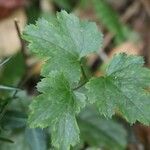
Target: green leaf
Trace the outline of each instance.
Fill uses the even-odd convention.
[[[41,19],[35,24],[37,25],[31,25],[27,26],[24,32],[23,38],[28,41],[30,42],[29,47],[30,50],[34,53],[45,59],[47,58],[47,60],[44,67],[42,71],[42,76],[46,76],[52,71],[63,71],[65,75],[66,76],[73,82],[79,81],[81,72],[80,63],[81,58],[91,53],[96,52],[102,47],[102,35],[98,30],[95,23],[91,22],[84,21],[80,21],[77,17],[72,14],[68,14],[66,11],[62,11],[58,13],[57,14],[56,18],[51,19],[51,21],[49,20]]]
[[[48,149],[47,144],[47,139],[46,134],[43,130],[38,128],[34,129],[30,129],[26,128],[25,133],[25,137],[31,149],[32,150],[46,150]]]
[[[50,126],[51,128],[52,140],[52,144],[59,149],[65,150],[69,150],[71,144],[73,147],[79,140],[79,131],[75,115],[79,112],[81,107],[84,107],[85,103],[85,97],[83,94],[74,92],[72,90],[69,83],[65,77],[62,73],[56,73],[58,74],[53,74],[50,76],[42,80],[38,85],[38,89],[42,94],[35,98],[30,107],[31,111],[28,122],[29,122],[30,126],[31,127],[36,128],[34,127],[39,127],[44,128]]]
[[[139,40],[139,36],[136,32],[132,31],[129,27],[121,22],[118,14],[115,10],[114,11],[110,4],[106,2],[108,1],[106,0],[93,0],[93,5],[97,16],[101,23],[103,23],[104,26],[111,32],[115,35],[115,40],[118,44],[119,43],[126,41],[126,40],[137,41]]]
[[[26,126],[27,115],[19,111],[14,111],[10,110],[6,112],[5,115],[2,119],[1,124],[3,127],[3,128],[8,129],[13,129],[22,128]]]
[[[4,85],[11,86],[16,86],[18,83],[22,75],[24,74],[25,70],[25,63],[22,55],[21,52],[17,53],[16,55],[12,56],[10,60],[3,66],[2,65],[2,70],[0,78],[0,83]]]
[[[129,122],[133,123],[137,120],[145,124],[149,124],[150,122],[150,95],[148,91],[148,90],[150,86],[150,70],[146,68],[143,67],[144,62],[142,57],[138,56],[128,56],[125,54],[117,54],[112,60],[108,66],[106,70],[106,74],[104,77],[94,78],[89,81],[86,86],[88,90],[88,97],[89,101],[93,102],[97,102],[96,103],[99,108],[100,113],[107,117],[111,117],[116,111],[122,114]]]
[[[107,2],[107,0],[93,0],[93,5],[95,9],[96,13],[96,15],[100,18],[100,22],[101,20],[102,22],[106,27],[109,30],[114,34],[118,36],[120,40],[125,40],[126,36],[125,38],[122,32],[122,28],[123,24],[120,22],[119,17],[117,13],[118,12],[115,12],[112,8]]]
[[[0,141],[2,141],[10,143],[15,143],[13,141],[4,137],[0,137]]]
[[[18,90],[16,91],[20,90],[20,89],[12,87],[9,87],[4,85],[0,85],[0,90],[6,90],[11,91],[15,91]]]
[[[127,141],[126,140],[126,134],[127,136],[125,129],[118,123],[113,120],[108,120],[105,118],[101,116],[99,116],[99,114],[95,109],[94,107],[89,107],[85,109],[80,113],[80,114],[78,122],[81,134],[81,139],[86,142],[89,146],[93,146],[98,148],[101,147],[102,149],[106,149],[111,150],[111,149],[116,150],[121,150],[125,149]]]
[[[14,143],[10,143],[2,141],[0,141],[0,149],[3,150],[30,150],[30,149],[27,143],[26,142],[24,134],[24,131],[22,130],[16,130],[10,131],[6,130],[5,133],[6,131],[5,135],[7,132],[7,138],[13,140]]]
[[[29,94],[25,91],[21,90],[22,91],[18,91],[16,95],[16,98],[13,100],[11,102],[8,107],[9,110],[12,110],[13,107],[13,111],[22,112],[24,112],[26,115],[28,113],[28,109],[29,105],[31,102],[32,96],[28,95]]]
[[[0,67],[1,67],[7,63],[11,58],[10,56],[9,58],[8,58],[1,62],[0,60]]]

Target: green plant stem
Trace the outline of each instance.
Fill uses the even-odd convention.
[[[73,87],[73,91],[76,90],[77,90],[82,87],[88,82],[86,81],[82,83],[81,84],[74,88]]]
[[[88,81],[89,80],[88,77],[87,77],[82,64],[81,65],[81,70],[84,82],[78,85],[77,87],[73,88],[73,90],[77,90],[85,85]]]

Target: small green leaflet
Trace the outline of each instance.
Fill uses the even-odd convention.
[[[75,82],[79,81],[81,73],[80,62],[81,58],[91,53],[96,52],[102,47],[102,34],[98,30],[95,23],[92,22],[82,21],[78,18],[72,14],[68,14],[66,11],[62,11],[58,13],[57,14],[56,18],[53,18],[48,21],[44,19],[41,19],[37,21],[36,25],[31,25],[27,26],[24,32],[23,38],[28,41],[30,42],[29,49],[34,53],[45,59],[47,58],[45,65],[42,70],[42,74],[43,76],[47,76],[51,71],[63,71],[65,75],[66,76],[71,80],[69,81]]]
[[[85,103],[85,96],[82,94],[77,92],[73,92],[68,82],[65,77],[62,73],[56,73],[58,74],[53,74],[50,76],[42,80],[38,85],[38,89],[42,94],[35,98],[35,99],[30,106],[31,111],[28,122],[29,120],[30,127],[34,127],[32,128],[39,127],[44,128],[50,126],[51,130],[52,140],[52,144],[60,150],[68,150],[70,149],[70,145],[74,146],[79,140],[79,131],[75,115],[79,112],[81,107],[84,107]]]
[[[116,111],[122,114],[130,123],[134,123],[137,120],[145,124],[150,124],[150,95],[148,91],[148,90],[150,86],[150,70],[146,68],[143,67],[144,62],[142,57],[138,56],[127,56],[127,55],[123,53],[124,54],[119,54],[114,57],[108,66],[106,70],[106,75],[103,77],[94,78],[89,81],[86,86],[88,90],[88,97],[89,101],[94,102],[96,102],[97,105],[101,114],[102,114],[106,117],[111,117]]]

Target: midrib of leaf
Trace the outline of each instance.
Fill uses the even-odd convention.
[[[80,29],[80,35],[83,35],[81,36],[82,38],[82,42],[84,43],[85,40],[84,39],[83,33]],[[82,47],[80,51],[80,55],[82,53],[84,46],[84,44],[82,44],[81,43]],[[80,26],[82,30],[82,26],[80,21]]]
[[[107,87],[106,89],[107,85],[106,87],[106,82],[103,81],[104,85],[104,90],[105,88],[103,95],[104,98],[107,99],[106,97],[107,93],[105,94]],[[107,106],[108,109],[108,103],[106,102],[105,101],[104,99],[103,103],[104,101]]]
[[[65,25],[67,29],[67,33],[70,38],[76,50],[78,49],[77,46],[74,41],[69,31],[70,31],[65,21]],[[65,34],[66,33],[63,29],[62,26],[60,26],[62,30],[62,32],[63,30]],[[69,17],[68,19],[70,19]],[[60,24],[61,24],[61,23],[60,22]]]
[[[75,43],[75,42],[72,37],[70,33],[71,32],[73,31],[70,31],[65,21],[65,27],[66,25],[68,35],[70,38],[77,52],[78,52],[78,48],[76,44]],[[81,38],[82,36],[82,41],[83,43],[81,43],[82,47],[80,51],[80,53],[83,51],[83,46],[84,48],[83,44],[84,46],[83,42],[84,44],[84,38],[83,33],[82,31],[81,33],[82,26],[80,21],[79,20],[80,27],[81,29],[77,31],[79,31],[80,33]],[[69,17],[68,19],[70,19]],[[62,29],[63,31],[63,28]],[[64,31],[64,33],[65,33],[65,32]],[[79,55],[80,55],[81,54],[79,54]]]

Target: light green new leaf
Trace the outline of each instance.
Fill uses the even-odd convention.
[[[29,47],[29,48],[32,52],[37,54],[41,57],[47,58],[48,59],[45,64],[45,66],[42,71],[42,76],[46,76],[52,71],[63,71],[68,78],[72,81],[74,82],[79,80],[80,78],[80,59],[85,56],[91,53],[96,52],[101,48],[102,44],[102,35],[98,30],[95,23],[91,22],[84,21],[80,21],[77,17],[72,14],[68,14],[66,11],[62,11],[58,13],[57,14],[56,18],[54,18],[48,21],[44,19],[40,19],[36,24],[37,25],[31,25],[27,26],[23,35],[24,39],[30,42]]]
[[[150,86],[150,70],[148,69],[143,67],[143,62],[144,64],[143,58],[139,56],[128,56],[125,54],[117,54],[112,60],[108,66],[106,70],[106,74],[104,77],[94,78],[89,81],[86,86],[88,90],[88,95],[89,101],[94,102],[96,102],[99,109],[100,113],[106,116],[107,117],[111,117],[115,112],[116,111],[120,112],[129,122],[133,123],[137,120],[145,124],[149,124],[150,122],[150,95],[148,91],[148,90]]]
[[[84,107],[85,103],[85,97],[83,94],[79,93],[74,93],[70,87],[70,86],[64,75],[61,73],[57,74],[53,74],[50,76],[42,80],[38,85],[38,89],[42,94],[35,98],[30,107],[31,111],[28,122],[29,122],[30,126],[31,127],[36,128],[34,127],[39,127],[44,128],[50,126],[51,130],[52,140],[52,144],[56,147],[61,150],[68,150],[70,147],[70,145],[75,145],[79,140],[79,131],[75,116],[80,110],[81,107]]]

